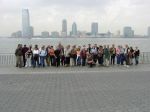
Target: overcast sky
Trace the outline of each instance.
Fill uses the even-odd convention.
[[[147,27],[150,26],[150,0],[0,0],[0,35],[3,36],[9,36],[11,33],[21,29],[21,14],[22,8],[28,8],[30,12],[30,18],[31,24],[34,28],[35,30],[35,34],[40,34],[40,32],[45,31],[45,30],[50,32],[52,31],[56,31],[56,30],[60,32],[61,30],[62,19],[67,19],[68,25],[68,30],[71,30],[71,26],[73,22],[77,23],[78,30],[85,31],[90,31],[92,21],[93,22],[98,22],[99,24],[99,32],[107,32],[108,30],[114,33],[118,31],[119,29],[122,33],[123,26],[130,26],[134,29],[136,34],[140,34],[145,35],[147,32]]]

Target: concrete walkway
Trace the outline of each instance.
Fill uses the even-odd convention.
[[[122,66],[116,66],[118,65],[114,66],[106,67],[101,67],[97,66],[97,67],[90,68],[86,66],[87,67],[62,67],[56,68],[58,67],[53,67],[37,68],[17,68],[14,66],[0,66],[0,74],[51,74],[55,73],[59,74],[64,73],[91,73],[96,72],[94,73],[98,72],[96,73],[103,72],[125,72],[134,71],[132,72],[140,71],[138,72],[146,71],[150,71],[150,64],[141,64],[137,66],[133,65],[135,66],[130,66],[129,68]]]
[[[42,68],[36,69],[28,68],[23,68],[21,69],[13,67],[0,67],[0,112],[150,112],[150,74],[149,65],[140,65],[136,67],[135,66],[128,68],[114,66],[116,67],[102,68],[97,67],[95,68],[89,68],[85,67],[83,68],[79,67],[71,68]]]

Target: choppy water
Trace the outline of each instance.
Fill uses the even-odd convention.
[[[43,38],[45,39],[41,38],[28,39],[16,38],[1,38],[0,41],[0,53],[14,53],[14,52],[16,48],[17,44],[24,44],[28,45],[32,44],[33,45],[38,44],[39,46],[46,45],[51,45],[55,46],[56,45],[60,42],[65,46],[69,44],[72,45],[88,45],[89,43],[92,44],[104,45],[104,44],[108,45],[107,44],[111,45],[114,44],[117,46],[118,45],[123,45],[127,44],[134,47],[137,46],[138,46],[141,51],[144,52],[150,52],[150,38]]]

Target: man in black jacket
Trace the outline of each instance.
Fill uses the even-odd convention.
[[[28,46],[27,48],[25,44],[23,48],[22,47],[23,59],[23,67],[25,67],[26,63],[26,59],[25,55],[26,53],[29,49]]]

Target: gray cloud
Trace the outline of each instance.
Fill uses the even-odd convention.
[[[39,6],[43,5],[41,6],[51,6],[53,5],[64,6],[73,7],[71,6],[77,7],[81,7],[79,6],[86,7],[96,7],[100,6],[104,7],[105,5],[110,4],[108,3],[114,1],[112,0],[73,0],[75,1],[69,0],[32,0],[32,4],[30,1],[31,0],[27,0],[23,2],[23,3],[27,5],[27,4],[37,6],[41,5]]]
[[[51,31],[56,30],[60,31],[61,29],[61,22],[63,18],[66,18],[68,22],[68,26],[69,30],[71,29],[71,25],[73,21],[77,22],[79,31],[80,30],[85,30],[90,31],[90,26],[91,22],[95,21],[99,22],[100,30],[100,32],[105,32],[109,30],[113,31],[111,32],[115,32],[118,30],[122,30],[123,26],[129,25],[133,27],[134,30],[135,28],[135,33],[140,34],[145,34],[147,29],[146,28],[150,25],[149,21],[150,17],[149,15],[150,11],[150,1],[148,0],[73,0],[75,1],[69,0],[11,0],[0,0],[0,17],[1,21],[0,22],[1,26],[0,31],[0,35],[9,35],[14,31],[21,29],[21,9],[24,8],[28,8],[30,11],[31,22],[35,29],[36,34],[39,34],[41,31],[46,30]]]

